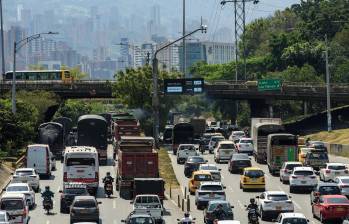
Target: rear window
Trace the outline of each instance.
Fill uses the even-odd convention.
[[[295,170],[294,175],[307,176],[314,175],[314,172],[312,171],[300,170],[302,171],[296,171]]]
[[[319,191],[321,195],[328,195],[341,194],[341,192],[338,186],[323,186],[319,188]]]
[[[220,205],[224,206],[223,207],[223,210],[226,211],[226,212],[231,210],[230,204],[226,203],[221,203]],[[210,211],[214,211],[212,210],[216,209],[219,204],[218,203],[213,203],[215,204],[211,204],[208,209]]]
[[[5,190],[8,191],[13,191],[11,192],[16,191],[29,191],[28,187],[26,186],[10,186]]]
[[[154,223],[152,219],[153,218],[145,217],[133,217],[135,218],[131,218],[129,223],[134,224],[152,224]]]
[[[219,169],[215,166],[201,166],[200,169],[203,170],[210,170],[215,171]]]
[[[91,166],[95,166],[95,159],[93,158],[68,158],[66,164],[68,166],[77,166],[82,165]]]
[[[253,178],[257,178],[262,177],[264,176],[264,172],[261,170],[247,170],[249,171],[245,171],[245,176]]]
[[[92,200],[78,200],[77,202],[76,200],[73,207],[84,208],[95,208],[96,206],[96,202]]]
[[[286,195],[268,195],[267,198],[268,200],[277,201],[284,201],[288,200],[288,196]]]
[[[223,190],[222,186],[218,185],[203,185],[205,186],[201,186],[201,190],[212,191],[221,191]]]
[[[249,158],[247,154],[236,154],[238,153],[232,155],[232,160],[249,160]]]
[[[303,218],[285,218],[284,220],[283,218],[282,224],[308,224],[307,220]]]
[[[136,202],[137,203],[160,203],[159,199],[158,197],[150,196],[144,196],[140,197],[137,197]]]
[[[178,149],[181,150],[192,150],[193,151],[194,150],[195,152],[195,147],[193,146],[182,146]]]
[[[195,181],[207,181],[212,180],[212,179],[211,175],[199,174],[197,175],[195,175],[194,178]]]
[[[34,175],[33,171],[29,170],[31,171],[16,171],[15,175],[20,176],[27,176]]]
[[[234,144],[221,144],[220,147],[220,149],[234,149],[235,148]]]
[[[248,143],[253,144],[253,141],[251,140],[240,140],[239,143]]]
[[[310,153],[309,155],[309,159],[317,159],[324,160],[328,160],[328,157],[327,153]]]
[[[5,210],[7,211],[12,210],[16,210],[23,209],[24,208],[24,204],[22,200],[4,200],[2,201],[1,202],[1,207],[0,205],[1,210]]]
[[[233,132],[233,135],[236,136],[243,136],[246,134],[243,132]]]
[[[349,200],[347,198],[343,198],[341,197],[339,198],[327,198],[327,203],[334,204],[338,204],[336,203],[341,204],[349,204]]]
[[[327,169],[336,170],[344,170],[347,168],[345,166],[341,165],[332,165],[327,167],[329,168]]]

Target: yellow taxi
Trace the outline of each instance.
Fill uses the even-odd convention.
[[[304,147],[300,147],[298,153],[298,161],[302,163],[304,165],[305,158],[307,153],[312,151],[313,149],[314,151],[314,148]]]
[[[240,189],[244,189],[242,190],[245,191],[245,189],[260,189],[265,190],[265,178],[263,170],[257,167],[247,167],[249,168],[244,168],[243,173],[241,176],[240,181]]]
[[[213,180],[212,176],[210,172],[205,170],[199,170],[201,171],[197,171],[193,172],[192,176],[189,181],[188,184],[188,188],[191,195],[195,194],[196,189],[200,186],[201,182],[207,181],[211,181]]]

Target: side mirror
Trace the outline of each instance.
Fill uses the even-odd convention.
[[[260,199],[260,196],[256,196],[257,199]]]
[[[244,207],[247,207],[247,205],[244,205]]]
[[[218,169],[218,171],[221,171],[223,169]]]
[[[6,191],[6,188],[1,189],[4,191]]]
[[[208,161],[209,160],[205,160],[206,164]]]
[[[291,194],[290,196],[289,194],[289,198],[292,198]]]
[[[311,222],[308,220],[307,218],[307,222]]]
[[[180,221],[180,219],[177,219],[177,221]]]
[[[197,219],[195,218],[191,219],[195,221]]]
[[[226,189],[226,186],[223,186],[223,189]]]

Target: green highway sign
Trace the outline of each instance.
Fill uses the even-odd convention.
[[[261,91],[276,91],[281,90],[282,82],[281,80],[277,79],[264,79],[262,80],[258,80],[258,90]]]

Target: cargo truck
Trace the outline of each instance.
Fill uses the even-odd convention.
[[[175,125],[174,124],[172,135],[172,150],[174,155],[178,154],[177,153],[178,146],[181,144],[192,144],[194,140],[194,128],[192,124],[188,123],[179,123]]]
[[[158,159],[158,153],[154,149],[155,143],[153,137],[121,136],[118,146],[118,161],[116,173],[116,189],[119,193],[121,198],[129,199],[133,198],[134,190],[134,182],[135,178],[159,178]]]
[[[163,204],[163,200],[165,199],[164,191],[165,193],[165,183],[163,179],[161,178],[134,178],[133,197],[134,199],[137,195],[148,194],[153,194],[158,195],[160,199],[162,204]]]
[[[282,126],[282,122],[280,118],[252,118],[251,121],[251,132],[250,134],[253,141],[254,152],[253,153],[254,159],[259,163],[266,163],[267,161],[267,138],[269,134],[280,133],[284,132],[284,127]]]
[[[277,134],[272,134],[268,135],[267,152],[267,163],[269,171],[272,175],[279,173],[283,163],[289,161],[289,162],[296,161],[297,161],[298,157],[297,142],[297,136],[290,134],[284,133],[281,133]]]
[[[192,118],[190,122],[192,125],[194,129],[194,138],[196,139],[200,139],[204,132],[205,132],[206,128],[206,120],[202,118]]]
[[[38,143],[40,144],[44,144],[49,145],[50,151],[54,154],[57,159],[59,159],[62,157],[62,153],[65,147],[64,140],[64,128],[62,124],[54,122],[48,122],[40,125],[38,129]]]

